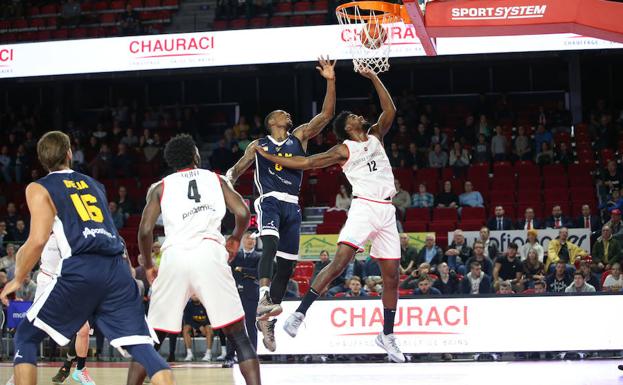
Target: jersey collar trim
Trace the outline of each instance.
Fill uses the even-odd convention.
[[[53,171],[49,172],[49,174],[65,174],[72,173],[75,171],[71,169],[65,169],[67,170],[63,170]]]
[[[288,136],[283,141],[279,142],[271,136],[269,134],[267,137],[272,143],[278,146],[279,146],[283,145],[289,138],[290,140],[290,133],[288,133]]]

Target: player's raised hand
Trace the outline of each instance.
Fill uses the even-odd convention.
[[[358,73],[364,77],[369,79],[373,79],[377,77],[376,73],[366,67],[359,67],[357,70]]]
[[[8,296],[13,293],[20,289],[22,285],[20,282],[13,279],[5,285],[0,295],[0,299],[5,306],[8,306],[9,304]]]
[[[226,244],[226,250],[227,250],[229,254],[228,263],[232,262],[236,256],[239,250],[240,246],[240,239],[238,239],[232,236],[231,236],[227,239]]]
[[[319,65],[315,67],[319,72],[321,76],[328,80],[335,80],[335,73],[334,68],[337,60],[331,61],[329,60],[329,56],[327,55],[326,59],[322,56],[318,57]]]

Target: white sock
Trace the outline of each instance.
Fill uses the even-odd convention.
[[[263,286],[259,288],[259,299],[260,303],[261,301],[264,297],[265,293],[267,293],[269,294],[270,287],[268,286]]]
[[[226,347],[221,347],[221,349],[222,355],[226,355],[227,351],[226,352]]]
[[[187,348],[186,351],[187,351],[187,355],[193,355],[192,350],[193,349]]]

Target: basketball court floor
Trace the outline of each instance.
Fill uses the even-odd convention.
[[[382,364],[267,364],[262,366],[262,383],[269,385],[349,385],[374,384],[411,385],[415,384],[436,385],[523,385],[527,384],[544,385],[554,384],[567,385],[606,385],[623,384],[623,372],[616,369],[622,360],[587,360],[583,361],[500,362],[473,362]],[[237,368],[231,369],[223,369],[214,365],[198,363],[194,364],[173,364],[174,374],[179,385],[238,385],[244,382]],[[127,370],[127,363],[89,363],[89,371],[98,385],[125,385]],[[39,384],[50,384],[49,379],[55,374],[58,367],[56,364],[44,363],[39,366]],[[0,384],[4,385],[10,373],[10,363],[3,363],[0,367]],[[69,378],[65,384],[73,383]]]

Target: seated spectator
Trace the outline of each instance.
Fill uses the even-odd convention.
[[[478,137],[478,141],[474,147],[473,155],[472,159],[473,163],[487,163],[491,160],[490,156],[489,145],[487,142],[487,138],[482,133]]]
[[[623,290],[623,276],[621,273],[621,265],[618,263],[613,263],[611,273],[605,278],[603,286],[603,291],[607,291],[616,292]]]
[[[465,192],[459,196],[459,202],[460,206],[473,207],[484,207],[484,201],[481,194],[477,191],[473,191],[473,186],[470,181],[466,181],[464,185]]]
[[[453,168],[455,177],[459,177],[465,174],[465,170],[466,170],[470,163],[470,157],[469,153],[467,149],[463,148],[460,142],[454,142],[452,150],[450,151],[449,166]]]
[[[535,282],[545,279],[544,265],[542,261],[539,260],[537,251],[534,249],[530,249],[527,256],[526,260],[522,261],[523,279],[524,287],[532,288]]]
[[[460,287],[460,292],[463,294],[479,295],[480,294],[490,294],[492,291],[491,284],[491,280],[489,276],[482,272],[480,262],[472,262],[470,265],[470,271],[464,278],[461,282]]]
[[[118,190],[118,198],[116,202],[118,207],[122,212],[126,218],[135,213],[135,206],[131,199],[128,196],[127,190],[125,186],[120,186]]]
[[[607,194],[614,190],[620,190],[623,185],[623,175],[620,170],[617,169],[617,164],[615,160],[610,160],[607,164],[605,169],[599,173],[597,183],[601,201],[605,200]]]
[[[432,286],[432,279],[428,276],[422,276],[418,281],[418,287],[414,290],[413,295],[441,295],[441,292],[436,288]]]
[[[380,295],[382,295],[383,288],[382,285],[382,278],[380,277],[367,277],[365,281],[365,286],[363,291],[368,294],[371,293],[376,293]]]
[[[608,195],[607,194],[606,202],[601,205],[599,209],[605,210],[609,212],[615,209],[619,210],[623,209],[623,199],[621,196],[619,189],[612,189]]]
[[[85,163],[85,156],[83,151],[81,147],[79,147],[75,144],[72,144],[72,168],[77,171],[82,172],[84,172],[86,164]]]
[[[496,294],[507,295],[511,294],[515,294],[515,292],[513,290],[511,283],[508,281],[501,281],[499,285],[499,289],[496,293]]]
[[[532,159],[532,147],[530,138],[526,134],[525,127],[519,125],[517,136],[514,141],[514,148],[513,150],[514,154],[518,160],[524,161]]]
[[[613,238],[611,229],[608,225],[604,225],[601,231],[601,235],[593,245],[591,250],[593,272],[600,273],[611,269],[613,264],[620,263],[623,252],[621,245],[617,239]]]
[[[240,115],[240,116],[237,123],[233,126],[233,132],[234,138],[238,139],[242,137],[243,132],[248,134],[249,130],[250,130],[250,126],[247,121],[245,116],[244,115]]]
[[[568,217],[564,216],[560,205],[556,205],[552,207],[552,215],[545,220],[545,228],[559,229],[563,227],[572,227],[573,224]]]
[[[539,124],[536,131],[535,136],[535,140],[534,138],[536,151],[537,154],[541,152],[543,148],[542,144],[545,143],[547,144],[549,149],[553,144],[553,136],[551,131],[547,130],[543,124]],[[553,152],[552,154],[552,160],[553,158]]]
[[[17,211],[17,205],[13,202],[9,202],[6,207],[6,215],[4,219],[6,223],[7,231],[11,234],[15,230],[17,222],[21,217]]]
[[[591,214],[591,210],[589,205],[583,204],[581,210],[581,215],[576,218],[575,225],[576,228],[584,228],[588,229],[592,232],[600,231],[601,226],[601,222],[599,218]]]
[[[459,200],[457,195],[452,192],[452,183],[449,181],[445,181],[443,185],[443,191],[437,194],[435,198],[435,203],[436,207],[443,208],[454,208],[458,207]]]
[[[445,254],[444,262],[447,262],[451,270],[464,275],[465,273],[465,263],[473,256],[473,250],[468,246],[463,233],[460,229],[454,231],[453,239]]]
[[[415,269],[417,260],[417,249],[409,244],[409,235],[403,232],[400,236],[400,240],[401,256],[399,270],[400,268],[400,274],[410,274],[413,269]]]
[[[427,276],[430,272],[431,266],[427,263],[421,263],[417,269],[412,271],[410,275],[400,283],[399,288],[402,289],[415,289],[420,278]]]
[[[506,252],[505,255],[498,257],[495,261],[493,273],[493,282],[494,288],[498,288],[501,281],[508,281],[512,284],[514,288],[521,289],[522,287],[522,281],[523,269],[521,263],[517,257],[518,246],[514,243],[510,243]]]
[[[32,277],[31,273],[28,273],[24,282],[20,289],[17,290],[15,294],[16,300],[21,301],[34,301],[37,286],[35,282],[31,279]]]
[[[495,243],[491,242],[489,229],[484,225],[480,230],[479,234],[480,238],[484,245],[484,255],[494,261],[498,254],[498,249]]]
[[[446,295],[453,294],[457,294],[459,291],[459,280],[455,272],[450,272],[448,264],[444,262],[439,264],[437,269],[438,275],[438,279],[434,281],[433,286],[435,288],[442,294]]]
[[[574,157],[572,152],[569,148],[566,142],[561,142],[558,148],[555,152],[555,161],[556,163],[564,165],[565,167],[574,162]]]
[[[583,274],[581,271],[575,271],[573,279],[573,283],[565,289],[565,293],[591,293],[596,292],[596,288],[587,283]]]
[[[231,149],[227,148],[227,144],[224,138],[222,138],[218,141],[217,148],[214,149],[210,158],[210,162],[215,170],[226,171],[234,162],[233,155],[232,157]]]
[[[109,210],[116,228],[119,229],[123,228],[125,220],[125,219],[122,213],[118,208],[116,202],[109,202]]]
[[[411,198],[409,193],[401,188],[400,180],[396,179],[394,180],[395,184],[396,194],[392,199],[392,204],[397,208],[397,214],[401,220],[403,219],[407,208],[409,208],[411,204]]]
[[[434,234],[430,233],[426,235],[424,247],[420,250],[416,258],[415,268],[418,268],[421,264],[426,263],[430,265],[431,270],[436,270],[438,264],[442,262],[443,256],[443,252],[441,248],[435,244],[436,239]]]
[[[564,262],[559,262],[555,264],[555,271],[547,276],[546,280],[548,291],[554,293],[560,293],[564,292],[566,288],[570,285],[573,280],[573,278],[569,272]]]
[[[322,250],[319,255],[319,261],[315,261],[314,264],[314,269],[310,282],[314,282],[313,281],[320,272],[321,271],[327,266],[328,266],[330,262],[329,258],[329,254],[327,250]]]
[[[599,278],[599,275],[592,274],[590,262],[586,261],[581,261],[579,265],[578,271],[582,272],[585,278],[585,281],[596,289],[596,291],[601,291],[601,286]]]
[[[128,1],[125,12],[121,15],[120,20],[120,30],[123,36],[129,36],[136,35],[141,33],[141,24],[140,19],[138,13],[133,8],[132,6]]]
[[[206,350],[202,361],[212,361],[212,354],[213,332],[205,309],[197,296],[193,294],[185,307],[183,317],[183,327],[182,331],[184,343],[186,348],[186,356],[183,361],[193,361],[194,357],[192,349],[192,343],[191,334],[195,336],[202,335],[206,337]]]
[[[553,164],[554,160],[554,153],[552,149],[550,147],[548,143],[544,142],[541,145],[541,149],[539,153],[536,155],[535,159],[535,163],[540,166],[543,166]]]
[[[352,276],[349,282],[349,290],[346,294],[345,297],[363,297],[368,296],[366,292],[362,290],[361,279],[357,276]]]
[[[482,271],[489,276],[491,276],[493,272],[493,264],[490,258],[487,257],[484,252],[485,248],[484,244],[481,240],[476,240],[473,245],[473,256],[466,261],[466,266],[471,266],[471,262],[479,262],[481,266]]]
[[[507,151],[508,145],[506,136],[503,135],[502,127],[499,125],[495,127],[495,135],[491,139],[491,149],[492,157],[494,161],[507,161]]]
[[[568,229],[564,227],[559,230],[559,238],[550,241],[548,247],[548,255],[546,263],[546,271],[550,271],[550,265],[561,261],[568,265],[571,269],[576,260],[588,255],[586,251],[568,240]]]
[[[16,225],[13,231],[11,231],[10,236],[10,241],[11,241],[20,245],[24,243],[28,237],[29,230],[26,227],[25,221],[23,219],[19,219],[16,221]]]
[[[420,153],[420,157],[424,157],[427,153],[430,148],[431,143],[430,142],[430,135],[425,125],[421,123],[417,126],[417,131],[414,136],[414,143],[416,144],[417,148]],[[428,161],[428,159],[426,156],[425,160]]]
[[[416,170],[425,166],[424,163],[420,160],[421,155],[418,151],[416,143],[410,143],[408,149],[407,153],[405,156],[405,166],[413,170]]]
[[[369,277],[381,277],[381,270],[379,265],[376,259],[369,256],[368,256],[363,264],[363,278],[366,279]]]
[[[390,146],[390,151],[387,153],[390,164],[392,168],[397,168],[404,167],[406,163],[406,160],[401,151],[397,143],[392,143]]]
[[[9,153],[9,149],[7,145],[3,145],[0,150],[0,171],[2,174],[5,183],[11,183],[13,180],[11,169],[13,162],[11,157]]]
[[[15,267],[16,259],[16,248],[12,243],[8,243],[5,248],[6,255],[0,259],[0,270],[5,270],[9,279],[13,279]]]
[[[338,193],[336,196],[335,203],[335,208],[337,209],[344,210],[348,210],[350,207],[352,200],[352,195],[345,185],[342,184]]]
[[[504,216],[506,212],[502,206],[495,206],[495,216],[489,219],[487,226],[490,231],[501,230],[512,230],[513,226],[510,218]]]
[[[619,209],[615,209],[610,212],[611,217],[609,221],[605,224],[611,229],[613,238],[617,239],[619,242],[623,242],[623,228],[621,220],[621,212]],[[7,226],[10,228],[9,222],[7,220]]]
[[[431,137],[431,145],[433,145],[440,144],[440,145],[443,150],[447,150],[448,146],[447,135],[441,131],[440,127],[436,124],[433,128],[433,134]]]
[[[426,186],[424,183],[420,183],[418,189],[418,193],[412,194],[412,207],[421,208],[432,208],[434,204],[434,199],[432,194],[427,192]]]
[[[7,231],[6,222],[2,220],[0,220],[0,255],[4,255],[5,251],[4,247],[5,243],[10,237]]]
[[[537,254],[537,258],[539,261],[544,263],[544,249],[538,241],[538,234],[537,230],[533,229],[532,230],[528,230],[527,235],[526,243],[520,248],[520,254],[522,262],[526,260],[528,256],[528,251],[535,250]]]
[[[429,167],[434,168],[445,168],[448,164],[448,154],[442,150],[440,143],[433,146],[433,151],[429,152],[428,161]]]
[[[539,281],[535,281],[534,283],[534,287],[532,288],[527,289],[522,292],[522,294],[535,294],[537,295],[546,293],[547,286],[545,282],[541,280]]]
[[[335,296],[337,293],[346,292],[349,290],[349,282],[350,278],[354,275],[360,277],[364,276],[364,272],[363,270],[364,266],[362,262],[356,259],[352,259],[347,266],[343,273],[330,284],[330,288],[331,287],[327,293],[327,296]]]

